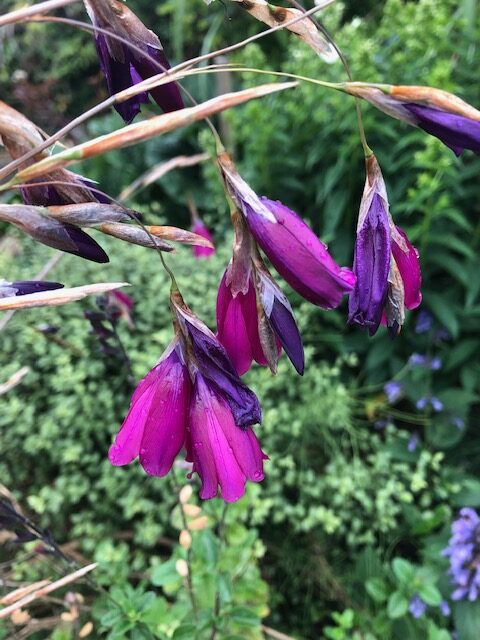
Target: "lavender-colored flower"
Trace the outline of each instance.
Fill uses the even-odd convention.
[[[113,465],[126,465],[138,456],[145,471],[150,475],[163,476],[167,474],[182,447],[186,448],[186,459],[193,463],[193,471],[198,473],[202,482],[200,496],[204,499],[215,497],[219,486],[223,499],[228,502],[238,500],[244,493],[246,480],[258,482],[263,479],[263,461],[265,457],[250,425],[260,420],[260,409],[256,397],[240,380],[223,348],[212,333],[184,306],[178,293],[172,296],[172,309],[176,318],[176,337],[159,362],[139,384],[132,397],[129,412],[109,452],[109,459]]]
[[[191,229],[192,232],[197,234],[213,243],[213,239],[211,233],[203,222],[203,221],[198,218],[194,220]],[[212,247],[208,247],[192,246],[192,251],[195,258],[207,258],[214,254],[216,250]]]
[[[416,353],[414,353],[409,357],[408,364],[413,367],[423,367],[429,369],[433,371],[437,371],[441,369],[442,365],[442,361],[440,357],[436,356],[428,356]]]
[[[439,606],[440,610],[440,611],[444,617],[449,617],[451,614],[451,609],[448,602],[446,600],[442,600]]]
[[[417,619],[421,618],[424,614],[427,608],[426,603],[421,599],[419,595],[415,594],[411,599],[409,605],[409,611],[413,617]]]
[[[296,291],[307,300],[323,308],[331,309],[339,305],[344,295],[352,290],[356,278],[350,269],[340,267],[330,255],[326,247],[298,215],[283,204],[262,197],[258,197],[238,173],[230,158],[224,153],[218,158],[227,188],[234,202],[243,216],[250,231],[277,271],[288,283]]]
[[[84,0],[93,25],[109,31],[123,39],[122,41],[99,32],[95,34],[96,47],[101,67],[106,79],[110,95],[117,93],[163,71],[168,70],[170,66],[158,37],[144,25],[130,9],[117,0]],[[149,94],[165,113],[183,108],[183,103],[178,86],[175,82],[170,82],[150,90]],[[148,103],[148,93],[144,92],[114,106],[126,123],[130,123],[139,112],[141,103]]]
[[[430,331],[433,325],[433,318],[429,311],[421,310],[417,318],[415,326],[415,333],[420,334]]]
[[[370,335],[375,334],[381,322],[386,323],[392,333],[396,336],[404,321],[405,309],[412,309],[419,305],[421,300],[420,286],[421,278],[417,252],[402,230],[394,225],[390,215],[386,188],[381,171],[375,156],[366,157],[366,181],[359,214],[355,247],[353,271],[356,277],[355,285],[349,300],[349,323],[355,323],[366,327]]]
[[[426,361],[426,356],[416,353],[412,353],[408,360],[408,364],[411,366],[416,367],[424,366],[424,365]]]
[[[465,149],[469,149],[480,154],[480,112],[476,109],[453,94],[430,87],[413,86],[376,85],[364,83],[346,83],[345,90],[353,95],[361,97],[373,104],[378,108],[393,117],[418,127],[438,138],[459,156]]]
[[[401,382],[397,381],[390,381],[384,385],[384,391],[387,397],[388,404],[393,404],[397,402],[402,396],[403,390],[403,386]]]
[[[435,396],[431,395],[427,395],[420,398],[416,403],[416,408],[420,410],[424,410],[430,405],[435,412],[440,412],[444,409],[443,404],[440,399]]]
[[[407,444],[407,450],[412,453],[416,450],[420,442],[420,438],[418,433],[414,432],[409,439],[408,443]]]
[[[451,581],[455,588],[452,594],[452,600],[468,599],[472,601],[477,600],[480,586],[480,519],[474,509],[464,508],[460,510],[459,518],[452,523],[452,535],[449,541],[449,545],[443,550],[442,555],[449,557],[450,561],[449,573],[451,577]]]
[[[465,421],[459,416],[453,416],[451,420],[452,423],[457,429],[462,430],[465,428]]]
[[[56,282],[38,281],[23,281],[9,282],[0,280],[0,298],[26,295],[39,292],[63,288],[64,285]]]

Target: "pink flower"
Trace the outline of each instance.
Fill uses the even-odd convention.
[[[197,374],[190,410],[188,431],[190,436],[187,459],[193,462],[193,471],[198,473],[202,481],[200,496],[203,500],[215,497],[219,485],[222,498],[227,502],[235,501],[244,495],[246,479],[258,483],[264,478],[263,465],[264,456],[252,428],[240,429],[236,426],[230,409],[226,403],[207,383],[201,374]]]
[[[109,452],[109,461],[116,466],[126,465],[138,457],[143,468],[149,475],[163,476],[168,473],[183,446],[187,449],[187,461],[193,462],[193,472],[197,472],[202,482],[201,497],[207,499],[215,497],[219,486],[222,498],[228,502],[237,500],[244,494],[246,481],[260,482],[263,478],[263,455],[251,425],[259,421],[261,416],[257,398],[240,379],[222,346],[211,332],[186,308],[180,308],[173,302],[172,307],[177,316],[177,335],[158,363],[138,385],[132,397],[128,414]]]
[[[205,224],[198,218],[194,220],[191,228],[192,232],[197,234],[203,237],[213,243],[213,239],[211,234]],[[193,254],[195,258],[207,258],[215,253],[215,248],[204,247],[196,246],[192,246]]]

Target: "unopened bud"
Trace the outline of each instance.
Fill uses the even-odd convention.
[[[208,517],[206,516],[202,516],[198,518],[189,523],[189,529],[193,531],[205,529],[208,525]]]
[[[189,572],[188,564],[187,563],[184,559],[178,559],[175,564],[176,570],[179,575],[184,578],[188,576]]]
[[[190,484],[186,484],[181,490],[179,494],[179,500],[181,504],[184,504],[188,502],[192,495],[193,491],[192,487]]]
[[[182,547],[187,550],[191,547],[192,540],[192,536],[188,530],[185,529],[181,531],[179,538],[179,542]]]
[[[184,504],[183,503],[182,508],[186,516],[194,517],[198,516],[201,512],[201,508],[199,506],[191,504]]]
[[[79,634],[79,638],[84,638],[91,634],[93,630],[93,622],[89,621],[80,629]]]

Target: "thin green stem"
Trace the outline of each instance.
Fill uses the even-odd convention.
[[[346,57],[329,32],[312,14],[309,18],[316,28],[321,32],[336,51],[345,70],[348,78],[350,82],[353,82],[353,77]],[[355,104],[359,133],[362,146],[364,151],[365,157],[372,155],[372,151],[368,145],[362,116],[359,98],[355,97]],[[305,14],[306,10],[301,3],[296,0],[290,0],[291,3],[297,8]]]

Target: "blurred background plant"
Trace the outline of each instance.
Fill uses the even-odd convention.
[[[478,640],[480,602],[453,602],[447,559],[440,554],[449,541],[451,523],[460,507],[480,507],[479,422],[480,346],[478,158],[469,153],[458,159],[438,141],[362,106],[370,146],[375,150],[387,183],[393,215],[421,252],[424,302],[394,342],[381,330],[373,339],[345,325],[346,308],[327,313],[312,307],[288,290],[306,344],[307,370],[300,380],[283,357],[276,378],[257,367],[246,378],[261,398],[265,418],[259,435],[269,458],[265,483],[249,488],[247,498],[228,510],[224,528],[220,504],[200,505],[209,525],[191,533],[191,576],[200,604],[197,624],[185,584],[186,545],[177,543],[182,524],[175,490],[166,479],[147,478],[136,464],[120,469],[110,467],[105,453],[127,409],[131,391],[128,367],[110,353],[102,353],[83,312],[99,312],[92,301],[55,310],[45,309],[17,313],[1,333],[1,381],[27,365],[31,370],[21,383],[2,397],[0,478],[34,519],[80,559],[100,562],[94,577],[108,592],[102,596],[89,585],[77,589],[84,600],[74,623],[61,619],[55,631],[38,631],[32,638],[72,639],[89,622],[89,638],[208,638],[215,617],[218,639],[269,637],[268,627],[296,638],[346,640],[448,640],[456,629],[459,640]],[[298,89],[238,108],[218,120],[246,179],[259,193],[281,200],[305,217],[343,265],[351,262],[354,231],[364,176],[352,100],[304,83]],[[471,0],[386,1],[336,4],[322,15],[348,58],[356,80],[434,85],[454,92],[478,107],[478,3]],[[105,95],[90,36],[57,24],[34,24],[0,34],[0,83],[11,104],[50,132]],[[193,197],[205,222],[214,232],[218,253],[199,264],[185,247],[169,257],[188,303],[214,328],[215,292],[230,254],[228,209],[213,164],[208,163],[172,172],[127,202],[144,213],[144,222],[189,226],[188,196]],[[167,283],[154,252],[101,239],[112,260],[109,266],[91,265],[67,255],[49,275],[71,286],[101,279],[131,281],[133,328],[120,321],[115,325],[137,380],[154,364],[170,338]],[[206,5],[200,0],[153,3],[137,0],[134,7],[177,60],[236,41],[260,28],[234,3]],[[199,124],[157,140],[86,163],[78,169],[114,196],[148,168],[177,155],[211,150],[211,135]],[[230,62],[332,80],[343,79],[340,65],[327,66],[299,42],[280,32],[234,55]],[[1,239],[0,274],[28,279],[53,253],[11,231]],[[19,546],[0,553],[11,582],[37,580],[61,569],[50,557]],[[186,83],[198,100],[232,87],[264,82],[267,76],[233,73],[192,78]],[[109,113],[72,134],[77,141],[120,126],[119,118]],[[64,604],[50,602],[32,613],[41,617],[65,611]],[[3,634],[20,633],[27,623],[12,620]],[[84,19],[83,11],[71,6],[66,13]],[[177,482],[184,485],[186,470],[176,469]]]

